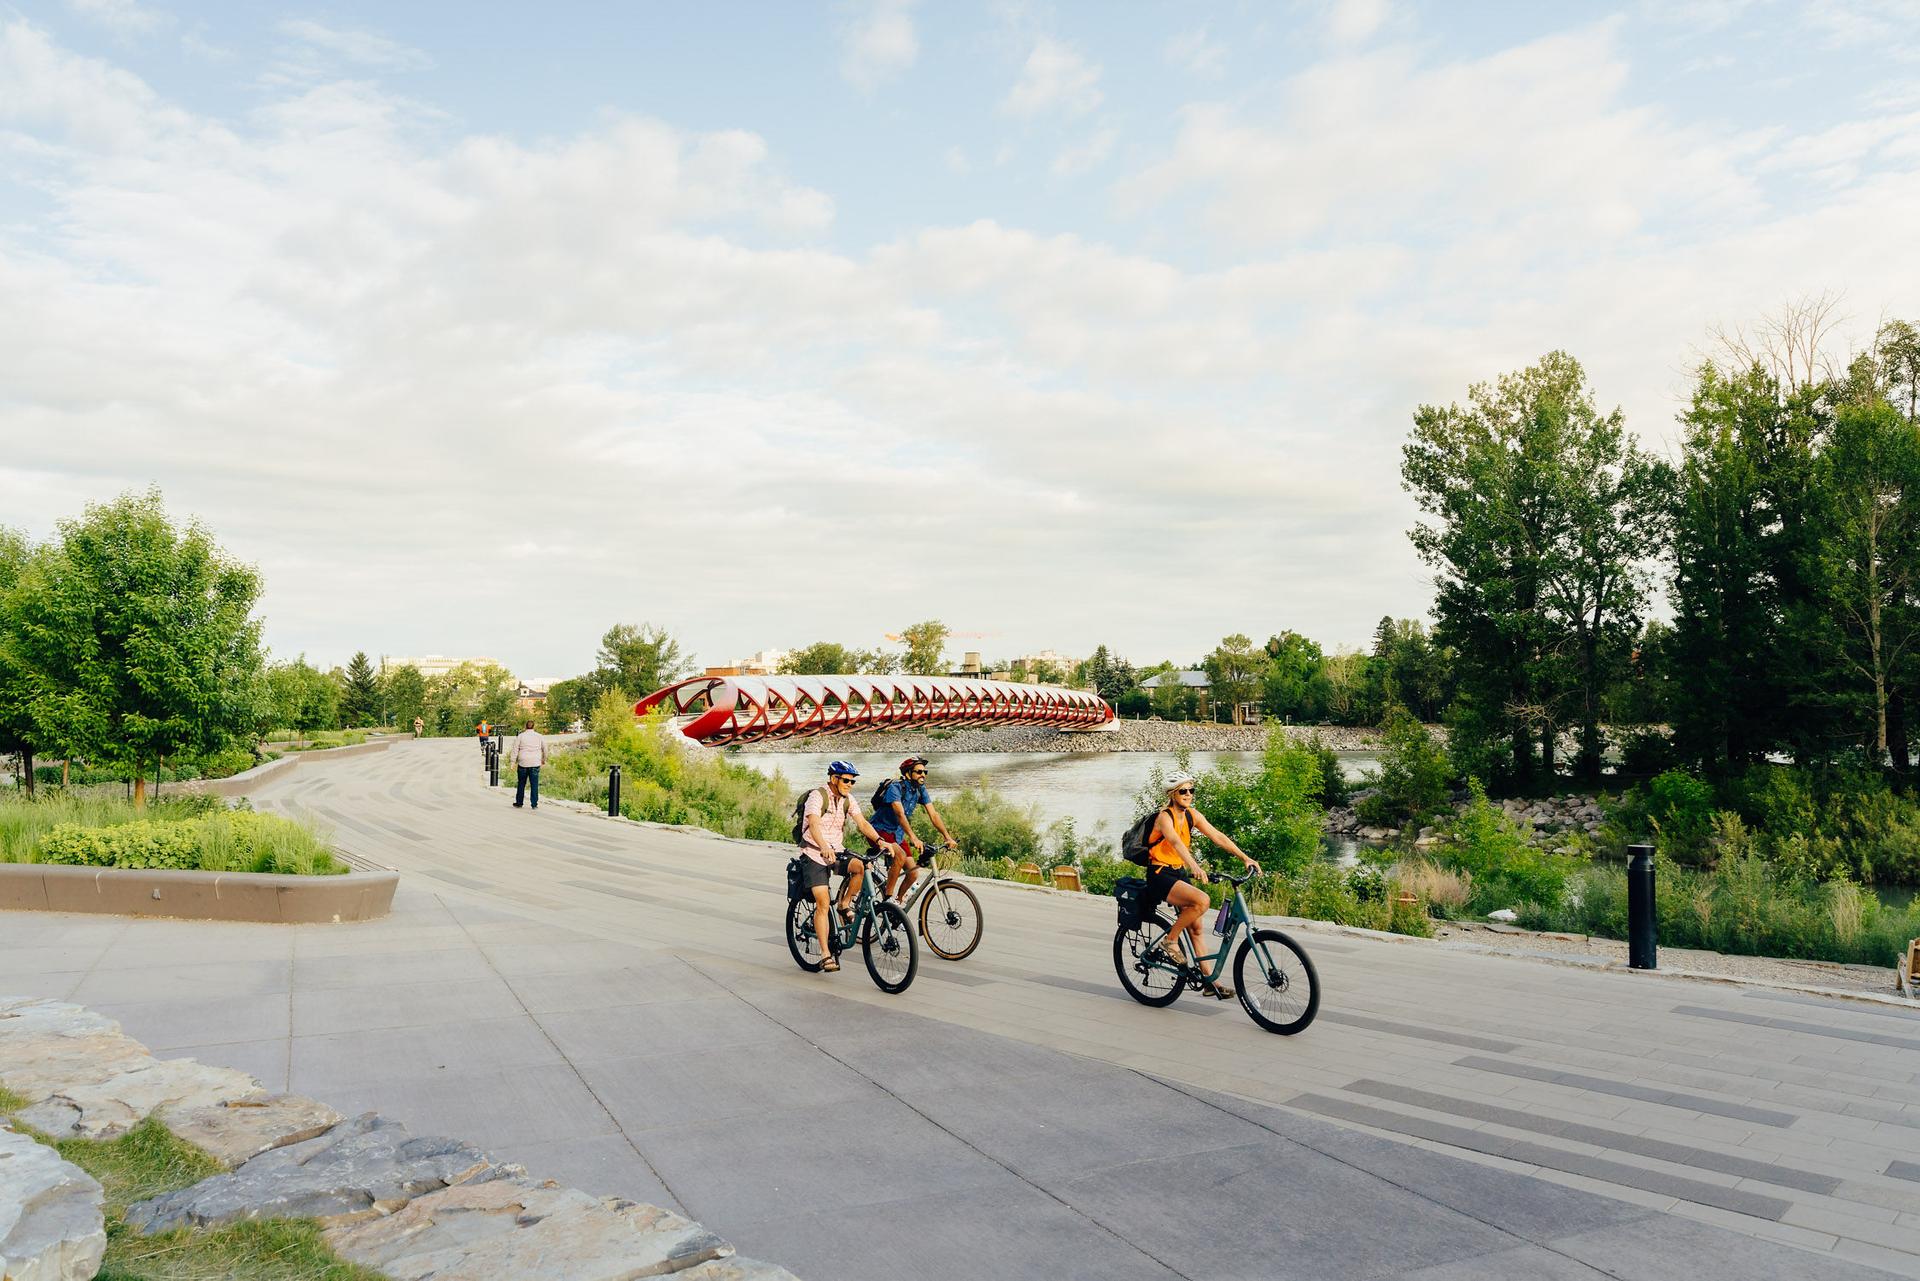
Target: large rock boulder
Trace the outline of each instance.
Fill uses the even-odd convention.
[[[617,1281],[677,1273],[694,1265],[731,1256],[732,1247],[705,1228],[667,1210],[614,1197],[597,1198],[579,1190],[551,1185],[532,1186],[519,1179],[454,1187],[416,1199],[390,1217],[341,1225],[327,1231],[327,1241],[339,1255],[401,1281],[487,1281],[508,1277],[537,1281]]]
[[[497,1163],[470,1145],[443,1137],[412,1137],[402,1124],[368,1113],[338,1125],[318,1137],[262,1153],[233,1171],[131,1207],[126,1222],[145,1235],[182,1226],[200,1226],[279,1217],[309,1217],[334,1222],[391,1214],[415,1198],[448,1187],[526,1174],[522,1167]]]
[[[17,1115],[19,1120],[54,1138],[112,1139],[126,1133],[155,1111],[169,1107],[196,1109],[218,1106],[229,1101],[264,1097],[265,1091],[250,1075],[233,1069],[200,1064],[192,1060],[159,1060],[149,1057],[116,1074],[94,1083],[65,1086]]]
[[[85,1172],[61,1158],[55,1150],[9,1128],[0,1125],[0,1276],[10,1281],[89,1281],[98,1271],[106,1245],[101,1186]]]
[[[173,1104],[160,1111],[161,1120],[176,1136],[208,1152],[229,1166],[237,1166],[264,1152],[318,1137],[343,1120],[340,1114],[324,1104],[302,1096],[287,1094],[232,1099],[210,1105]]]

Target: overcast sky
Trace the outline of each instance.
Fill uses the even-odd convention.
[[[1380,615],[1425,616],[1432,590],[1410,549],[1397,458],[1414,408],[1565,347],[1646,442],[1664,451],[1705,335],[1820,290],[1844,295],[1845,341],[1862,344],[1883,314],[1920,319],[1920,6],[1913,0],[1689,0],[1639,4],[910,4],[199,4],[0,1],[0,522],[43,537],[86,504],[152,483],[265,575],[266,637],[276,654],[491,653],[526,675],[578,673],[613,621],[663,623],[704,661],[826,638],[864,647],[924,616],[990,636],[953,645],[1003,655],[1108,644],[1137,661],[1196,658],[1227,632],[1303,631],[1330,646],[1364,643]]]

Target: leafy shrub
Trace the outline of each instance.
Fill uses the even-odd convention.
[[[266,872],[303,875],[329,875],[349,870],[330,855],[312,830],[290,819],[244,811],[231,812],[173,821],[140,820],[98,828],[66,823],[54,827],[39,844],[39,860],[43,863],[128,869],[178,869],[223,872]]]
[[[552,753],[542,775],[543,791],[605,807],[609,766],[622,766],[621,814],[635,820],[695,826],[729,836],[783,842],[791,839],[793,793],[784,777],[764,775],[691,746],[660,716],[636,721],[628,704],[612,694],[601,699],[590,719],[590,737],[587,746]]]
[[[1321,739],[1316,732],[1299,745],[1301,749],[1312,754],[1318,767],[1320,778],[1319,786],[1312,799],[1323,807],[1344,806],[1349,799],[1351,788],[1336,750]]]
[[[1478,912],[1536,904],[1548,910],[1557,907],[1575,863],[1570,857],[1548,853],[1531,845],[1521,828],[1488,800],[1477,779],[1470,780],[1470,798],[1446,829],[1445,840],[1436,852],[1442,866],[1471,875],[1473,908]]]
[[[1270,730],[1259,767],[1251,769],[1228,764],[1198,775],[1196,806],[1215,828],[1228,836],[1267,871],[1297,871],[1312,862],[1319,852],[1324,812],[1315,799],[1324,785],[1321,750],[1310,744],[1294,744],[1277,724]],[[1135,800],[1142,814],[1165,804],[1167,771],[1155,764]],[[1184,771],[1189,759],[1184,752],[1175,756],[1176,766]]]
[[[1078,865],[1087,861],[1113,857],[1116,846],[1096,835],[1089,836],[1080,834],[1073,818],[1065,817],[1050,825],[1046,830],[1044,843],[1049,865]],[[1104,825],[1096,824],[1096,834]]]
[[[1037,826],[1037,810],[1015,805],[983,783],[977,783],[938,804],[941,815],[968,858],[1006,861],[1012,864],[1040,861],[1041,842]],[[923,810],[914,812],[915,830],[925,841],[938,839]]]
[[[1889,967],[1908,939],[1920,936],[1920,903],[1896,910],[1845,880],[1823,885],[1790,875],[1755,853],[1725,852],[1709,872],[1686,868],[1656,851],[1657,927],[1660,944],[1672,947],[1704,948],[1730,954],[1780,956]],[[1532,927],[1574,930],[1622,940],[1627,932],[1626,875],[1618,865],[1596,864],[1578,873],[1560,909],[1523,909],[1522,922]]]
[[[1096,857],[1083,857],[1080,866],[1083,887],[1087,893],[1097,895],[1111,895],[1116,882],[1123,877],[1144,875],[1142,869],[1122,859]]]
[[[1261,877],[1248,888],[1249,906],[1258,915],[1289,916],[1430,938],[1433,927],[1418,896],[1412,903],[1399,903],[1400,887],[1383,881],[1378,898],[1364,898],[1354,891],[1351,875],[1344,875],[1332,863],[1316,862],[1298,874]]]
[[[1679,765],[1678,755],[1668,735],[1656,729],[1644,728],[1624,736],[1620,749],[1619,774],[1635,778],[1649,778],[1675,768]]]
[[[1438,812],[1449,802],[1452,768],[1445,750],[1435,740],[1427,728],[1402,707],[1394,707],[1382,728],[1385,744],[1371,794],[1358,805],[1358,814],[1364,822],[1380,826],[1402,826]]]
[[[1667,770],[1648,783],[1646,806],[1647,820],[1660,844],[1670,857],[1700,861],[1708,854],[1707,843],[1716,809],[1713,791],[1707,784],[1681,770]]]
[[[1363,864],[1349,870],[1346,878],[1347,888],[1359,902],[1368,903],[1385,902],[1389,891],[1388,878],[1379,868]]]

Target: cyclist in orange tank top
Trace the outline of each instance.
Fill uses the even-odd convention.
[[[1155,825],[1156,839],[1150,848],[1143,910],[1151,913],[1163,900],[1179,914],[1162,946],[1175,951],[1183,934],[1208,983],[1209,991],[1224,1000],[1236,994],[1230,985],[1214,979],[1209,962],[1204,957],[1199,921],[1210,904],[1209,895],[1198,886],[1208,883],[1208,875],[1191,850],[1195,830],[1223,849],[1238,856],[1249,869],[1257,865],[1231,839],[1213,827],[1193,805],[1196,783],[1190,774],[1181,773],[1169,782],[1167,806],[1160,812]]]

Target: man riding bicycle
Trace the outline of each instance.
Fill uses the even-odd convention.
[[[886,897],[904,902],[916,882],[918,873],[910,869],[907,848],[910,844],[915,855],[925,856],[925,844],[913,831],[911,819],[915,809],[924,809],[930,822],[949,846],[957,849],[957,842],[932,804],[925,783],[928,773],[928,760],[924,757],[911,757],[900,764],[900,777],[886,783],[875,795],[871,824],[894,848],[885,889]]]
[[[815,903],[814,921],[823,960],[822,969],[831,973],[841,968],[832,950],[829,931],[830,877],[837,872],[845,877],[835,910],[850,920],[852,901],[865,873],[865,863],[845,851],[845,829],[850,820],[870,842],[904,858],[893,844],[874,829],[850,798],[859,771],[847,761],[837,760],[828,765],[829,786],[812,791],[805,802],[800,847],[803,856],[803,884]]]

